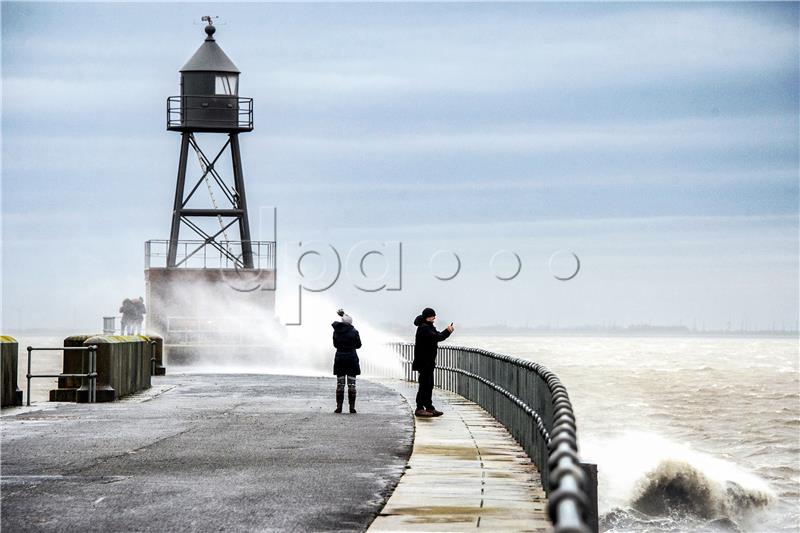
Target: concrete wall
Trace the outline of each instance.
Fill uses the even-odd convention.
[[[97,345],[97,402],[113,401],[129,394],[149,388],[151,384],[151,357],[150,338],[143,336],[76,336],[65,339],[65,346],[74,345],[82,340],[81,346]],[[73,401],[84,402],[88,401],[88,382],[81,378],[59,378],[59,388],[50,391],[50,401]],[[85,373],[88,369],[88,352],[76,352],[66,351],[64,355],[64,373]]]
[[[5,407],[22,405],[23,399],[23,392],[18,386],[18,343],[14,338],[7,336],[0,336],[0,353],[2,370],[1,374],[2,384],[2,399],[0,406]]]

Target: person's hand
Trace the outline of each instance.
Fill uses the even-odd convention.
[[[451,322],[449,326],[446,328],[451,334],[454,330],[454,326],[452,322]]]

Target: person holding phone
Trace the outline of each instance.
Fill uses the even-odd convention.
[[[436,359],[438,343],[447,339],[455,329],[453,323],[440,332],[433,326],[436,319],[436,312],[431,308],[426,308],[414,319],[414,324],[417,328],[415,340],[414,357],[412,364],[412,370],[418,371],[418,380],[419,386],[416,398],[416,408],[415,415],[419,417],[433,417],[442,416],[442,412],[435,409],[432,403],[432,392],[434,384],[434,371],[436,364]]]

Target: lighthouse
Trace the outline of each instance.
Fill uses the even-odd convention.
[[[238,95],[241,72],[217,42],[212,17],[203,17],[205,39],[180,70],[180,95],[167,97],[166,129],[180,134],[176,185],[168,240],[149,240],[145,244],[145,277],[149,312],[147,316],[147,331],[164,335],[167,358],[178,364],[203,351],[216,354],[241,353],[241,344],[252,338],[253,321],[262,323],[274,314],[275,241],[252,241],[239,135],[253,131],[253,99]]]
[[[181,69],[181,94],[167,99],[167,130],[181,132],[181,142],[178,171],[167,263],[169,267],[179,266],[178,251],[181,231],[184,227],[226,255],[232,251],[217,243],[221,240],[228,241],[228,229],[237,226],[240,243],[234,247],[233,253],[241,252],[231,258],[237,267],[254,268],[240,148],[238,135],[253,130],[253,99],[239,97],[238,90],[240,72],[217,43],[214,36],[216,30],[209,17],[203,17],[209,24],[205,27],[206,39]],[[228,139],[216,154],[205,154],[195,135],[202,132],[224,134]],[[212,179],[221,196],[214,196],[213,187],[208,187],[212,205],[206,208],[187,208],[188,203],[203,185],[209,185]],[[186,187],[187,164],[190,150],[196,155],[202,171],[201,175],[188,191]],[[230,156],[233,184],[225,183],[216,164],[227,150]],[[216,218],[219,222],[220,230],[209,234],[199,219]]]

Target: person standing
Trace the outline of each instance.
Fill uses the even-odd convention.
[[[356,376],[361,373],[359,359],[356,350],[362,347],[359,333],[352,324],[352,318],[341,309],[336,312],[342,319],[332,323],[333,333],[333,344],[336,349],[333,372],[337,376],[336,399],[337,406],[334,413],[342,413],[345,386],[347,384],[349,408],[349,412],[355,414],[356,388]]]
[[[121,314],[121,335],[128,335],[132,334],[133,328],[133,323],[135,319],[136,310],[134,302],[130,299],[126,297],[123,301],[119,311]]]
[[[141,334],[143,330],[143,324],[144,316],[146,313],[146,308],[144,302],[143,297],[140,296],[139,298],[133,301],[133,304],[135,311],[132,334]]]
[[[414,357],[412,364],[412,370],[418,371],[418,380],[419,386],[416,398],[416,408],[415,415],[419,417],[431,417],[442,416],[442,412],[435,409],[432,403],[432,392],[434,384],[434,371],[436,364],[436,359],[438,343],[447,339],[455,331],[452,322],[445,330],[437,331],[433,324],[436,319],[436,312],[431,308],[425,308],[420,315],[415,318],[414,323],[417,328],[415,340]]]

